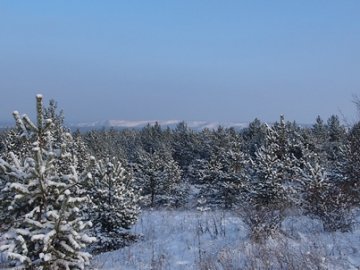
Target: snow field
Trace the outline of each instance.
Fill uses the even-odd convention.
[[[221,270],[236,269],[353,269],[360,269],[360,225],[355,224],[352,232],[343,233],[339,232],[329,233],[324,232],[321,221],[302,216],[292,216],[285,219],[282,223],[280,233],[270,238],[264,243],[255,243],[249,240],[249,229],[236,212],[214,211],[208,212],[155,210],[157,211],[144,211],[138,222],[132,229],[133,233],[142,234],[143,238],[138,242],[132,245],[116,251],[105,253],[95,256],[92,262],[95,269],[104,270],[126,269],[131,270],[161,269],[177,270],[200,269],[217,269]],[[356,221],[360,222],[360,215],[358,214]]]

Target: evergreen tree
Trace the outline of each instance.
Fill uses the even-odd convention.
[[[195,153],[194,145],[196,144],[194,132],[187,126],[185,122],[180,122],[176,127],[173,133],[173,137],[172,146],[174,151],[173,156],[174,160],[178,163],[181,169],[187,177],[188,172],[187,171],[188,167],[194,159],[198,158],[198,153]]]
[[[110,159],[108,158],[104,161],[100,160],[97,163],[93,157],[92,177],[87,184],[87,193],[91,198],[92,204],[88,212],[92,221],[94,234],[99,237],[99,241],[96,245],[96,250],[108,250],[113,249],[122,244],[121,234],[124,229],[129,229],[137,220],[140,210],[138,203],[140,197],[135,191],[133,185],[133,180],[130,174],[127,173],[120,162],[116,158]]]
[[[82,172],[86,170],[89,166],[91,162],[91,157],[90,152],[87,145],[85,143],[79,131],[76,131],[73,135],[73,140],[72,155],[76,164],[76,167],[78,171]]]
[[[87,198],[80,184],[92,175],[86,173],[79,175],[74,165],[70,165],[66,174],[59,168],[61,155],[66,155],[66,145],[57,148],[53,138],[54,126],[50,119],[44,119],[43,114],[42,95],[37,95],[37,124],[34,124],[25,114],[22,119],[15,112],[15,116],[20,132],[18,136],[26,138],[27,142],[32,145],[31,153],[20,154],[11,152],[0,160],[1,179],[6,179],[0,194],[5,194],[9,200],[1,201],[1,217],[7,216],[11,218],[5,227],[6,231],[2,237],[0,251],[5,252],[9,259],[16,264],[22,264],[28,269],[34,268],[43,269],[82,269],[89,264],[90,255],[82,250],[95,239],[84,234],[85,229],[91,226],[91,222],[83,219],[82,211],[86,206]]]
[[[242,135],[244,139],[245,147],[247,153],[253,158],[255,158],[255,154],[258,149],[265,144],[266,132],[267,129],[265,124],[261,123],[261,122],[258,118],[254,118],[256,119],[249,123],[249,126],[242,131]]]
[[[305,148],[303,159],[303,166],[301,172],[302,191],[300,191],[303,196],[301,204],[304,211],[307,214],[315,216],[321,219],[324,223],[324,228],[331,231],[336,230],[347,230],[351,227],[350,209],[349,205],[348,194],[343,193],[339,185],[330,177],[322,163],[321,157],[316,153]]]
[[[124,145],[120,141],[121,136],[120,132],[111,127],[109,130],[104,129],[100,130],[92,130],[83,136],[84,140],[92,155],[99,159],[105,159],[109,156],[114,156],[120,158],[126,157],[126,152],[125,154]]]
[[[328,132],[329,142],[341,142],[345,137],[346,130],[345,129],[341,124],[338,116],[336,115],[331,115],[327,122],[327,126]]]
[[[44,107],[43,111],[43,115],[44,119],[51,119],[53,127],[53,137],[55,141],[53,142],[57,143],[61,143],[61,138],[62,134],[66,133],[70,133],[70,130],[65,128],[64,121],[64,114],[63,110],[58,111],[58,105],[56,101],[52,99],[49,102],[49,103],[48,107]]]
[[[7,136],[8,130],[1,130],[0,128],[0,155],[3,155],[5,153],[6,149],[6,144],[5,139]]]
[[[143,147],[142,147],[146,152],[151,153],[158,151],[160,151],[166,148],[163,142],[163,132],[161,127],[159,123],[157,122],[153,125],[147,124],[141,131],[140,135],[141,141]]]
[[[348,199],[350,205],[358,205],[360,202],[360,137],[360,123],[356,123],[351,129],[348,136],[347,144],[341,148],[340,154],[338,157],[335,168],[335,176],[337,176],[335,180],[338,186]]]
[[[224,208],[229,209],[236,205],[241,199],[241,194],[244,184],[246,160],[244,153],[242,152],[240,144],[236,142],[231,142],[226,148],[218,147],[211,157],[209,161],[206,162],[199,160],[198,176],[201,184],[201,188],[199,196],[206,200],[211,205],[215,208],[220,206]]]
[[[118,143],[120,144],[124,154],[124,160],[126,160],[131,163],[136,161],[137,156],[137,152],[141,149],[142,149],[142,145],[139,133],[139,131],[132,129],[125,129],[121,131],[120,130]]]
[[[327,124],[327,140],[325,144],[325,149],[329,163],[328,165],[330,169],[334,166],[333,162],[336,162],[336,160],[341,151],[342,147],[344,146],[346,134],[346,129],[340,123],[338,116],[334,115],[333,115],[328,119]]]
[[[142,189],[143,201],[146,205],[153,207],[159,205],[174,205],[178,204],[180,199],[184,199],[184,195],[178,188],[182,188],[181,177],[181,171],[178,165],[172,158],[171,154],[165,151],[161,151],[150,153],[143,151],[139,153],[139,161],[135,166],[134,173],[136,184]],[[177,194],[179,196],[173,196]]]
[[[245,211],[245,221],[248,222],[252,232],[251,237],[255,240],[260,241],[277,230],[284,216],[284,212],[287,208],[292,206],[294,191],[292,187],[296,177],[297,169],[299,165],[299,160],[294,153],[301,152],[300,137],[296,139],[295,133],[286,124],[282,115],[280,121],[273,126],[267,128],[267,134],[264,146],[260,147],[255,154],[256,158],[252,162],[251,170],[249,170],[247,186],[247,203]],[[295,151],[293,149],[300,149]]]
[[[289,136],[289,131],[286,127],[283,116],[281,116],[280,122],[273,127],[268,127],[265,145],[260,148],[256,153],[256,157],[254,161],[254,172],[256,177],[250,182],[251,196],[250,198],[252,202],[260,207],[265,206],[275,207],[275,209],[280,209],[289,206],[290,200],[288,187],[288,183],[294,180],[299,160],[295,155],[296,151],[301,153],[301,147],[300,138],[296,139]]]
[[[208,173],[210,170],[210,162],[206,159],[195,159],[189,166],[188,171],[188,175],[190,183],[190,184],[195,185],[201,185],[207,183],[207,177]]]
[[[30,119],[25,115],[23,120],[18,111],[14,111],[13,114],[14,120],[15,118],[16,127],[9,130],[4,139],[4,144],[7,153],[11,152],[16,153],[17,157],[22,157],[31,154],[33,148],[31,144],[32,140],[29,138],[34,134],[30,132],[26,129],[31,129]],[[43,119],[51,120],[52,126],[52,136],[53,144],[57,144],[55,145],[58,146],[62,143],[64,134],[70,132],[64,126],[64,118],[63,111],[57,112],[57,104],[54,100],[50,100],[48,107],[43,107],[42,111]]]
[[[316,119],[316,123],[313,125],[312,129],[312,133],[314,140],[315,146],[320,147],[320,150],[322,146],[323,146],[327,139],[327,128],[324,122],[320,116],[319,115]]]

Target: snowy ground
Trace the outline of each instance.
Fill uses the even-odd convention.
[[[180,211],[145,211],[131,231],[143,235],[143,239],[133,245],[119,250],[98,255],[93,260],[93,268],[106,270],[115,269],[154,269],[158,270],[165,269],[173,270],[188,269],[315,269],[360,269],[360,213],[357,217],[357,222],[354,226],[353,231],[348,233],[324,233],[320,221],[301,216],[295,217],[288,217],[282,224],[282,232],[261,244],[257,244],[250,241],[248,235],[248,228],[234,212],[224,212],[220,211],[212,212]]]

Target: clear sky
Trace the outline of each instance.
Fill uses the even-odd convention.
[[[257,117],[265,121],[273,121],[278,119],[279,114],[285,114],[287,119],[303,123],[312,123],[318,114],[327,119],[328,115],[342,113],[351,120],[355,117],[355,109],[352,103],[352,94],[360,94],[360,1],[354,0],[250,1],[177,0],[159,1],[154,0],[58,1],[0,0],[0,120],[10,120],[12,111],[16,109],[34,116],[35,93],[43,93],[46,100],[54,98],[65,112],[66,119],[71,122],[113,119],[140,120],[163,119],[221,121],[249,121]]]

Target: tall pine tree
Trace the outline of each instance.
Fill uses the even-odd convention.
[[[31,150],[17,153],[11,152],[0,159],[0,176],[3,181],[1,194],[6,194],[7,200],[1,202],[1,216],[2,222],[6,222],[5,231],[3,235],[0,248],[15,265],[22,265],[27,269],[83,269],[89,264],[90,254],[83,251],[86,246],[96,240],[84,232],[92,223],[84,218],[81,213],[88,201],[84,191],[81,187],[82,182],[92,175],[85,173],[80,175],[73,164],[67,162],[68,168],[64,171],[62,165],[62,158],[68,155],[66,142],[71,139],[65,135],[64,141],[54,142],[55,124],[49,119],[44,119],[43,112],[42,95],[37,95],[37,121],[36,125],[25,114],[21,119],[18,113],[14,113],[19,132],[17,136],[24,139],[27,147],[31,144]]]

